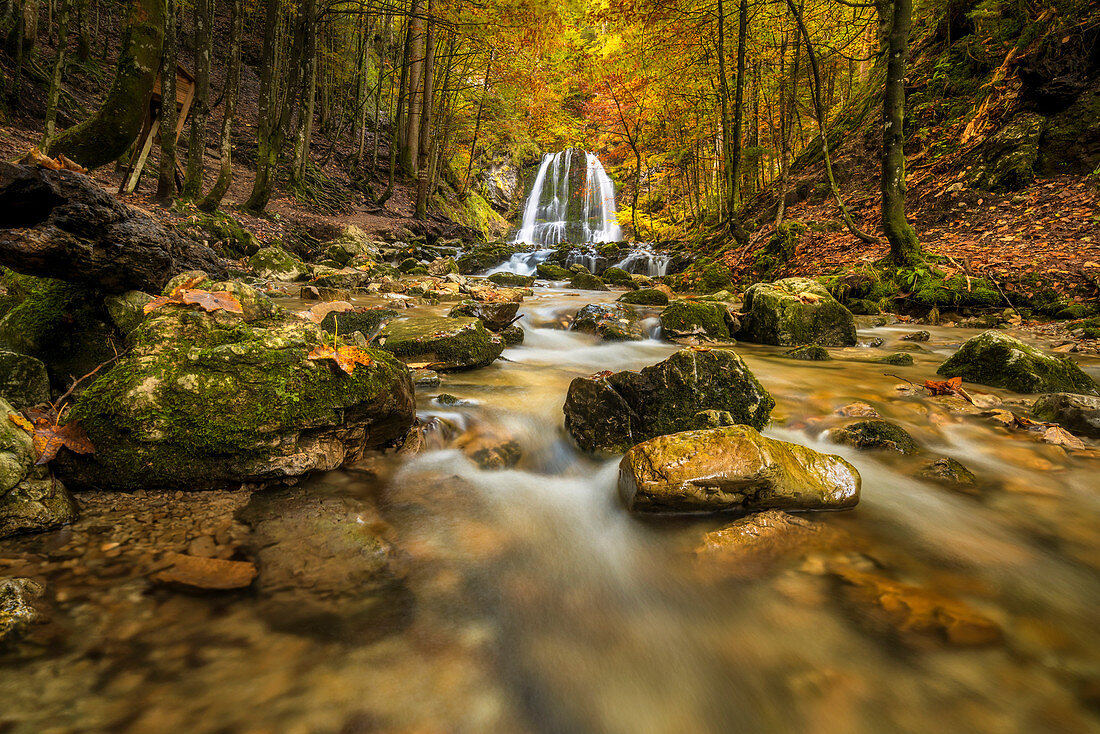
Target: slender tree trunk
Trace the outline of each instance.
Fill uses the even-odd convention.
[[[95,168],[115,160],[125,153],[140,132],[145,117],[160,61],[164,34],[166,0],[136,0],[131,6],[129,19],[122,37],[115,78],[99,110],[89,119],[61,133],[50,143],[48,153],[51,157],[63,154],[87,168]]]
[[[376,53],[378,60],[378,82],[375,92],[374,127],[374,136],[372,156],[372,171],[377,168],[381,134],[381,99],[386,41],[392,33],[392,15],[388,12],[379,33]],[[389,73],[390,81],[390,91],[387,99],[392,99],[395,80],[395,64],[391,64],[391,69]]]
[[[44,139],[41,148],[45,149],[55,133],[57,109],[60,92],[60,88],[66,60],[68,41],[68,26],[71,0],[61,0],[58,18],[58,37],[57,52],[51,75],[47,101]]]
[[[416,175],[422,111],[423,79],[425,65],[424,0],[413,0],[413,6],[409,20],[410,28],[410,41],[407,62],[409,66],[408,89],[409,89],[407,126],[405,134],[405,144],[402,150],[402,166],[408,175]]]
[[[220,141],[220,161],[219,174],[211,190],[198,205],[200,210],[210,212],[217,210],[233,179],[232,159],[232,124],[238,100],[241,65],[241,39],[243,35],[244,6],[242,0],[233,0],[231,8],[231,33],[229,53],[227,87],[225,95]]]
[[[730,147],[732,159],[730,163],[731,168],[729,198],[729,209],[732,222],[735,218],[734,213],[740,208],[741,198],[741,173],[743,153],[742,133],[744,114],[744,91],[745,81],[748,4],[747,0],[740,0],[738,14],[738,31],[737,74],[734,105],[732,139]]]
[[[400,142],[405,129],[400,122],[405,99],[408,66],[406,58],[401,65],[402,70],[394,116],[394,123],[391,137],[389,153],[389,167],[387,188],[379,198],[378,205],[383,208],[394,191],[396,167],[399,155]],[[411,22],[407,22],[406,27],[406,40],[404,46],[407,52],[410,46],[411,34]]]
[[[294,155],[291,173],[291,186],[301,186],[305,177],[309,159],[309,152],[315,109],[318,67],[317,58],[318,48],[315,12],[316,6],[312,2],[307,4],[304,11],[310,14],[303,19],[308,30],[306,34],[306,45],[302,58],[302,67],[301,74],[304,84],[300,101],[298,126],[295,136]]]
[[[434,24],[429,20],[426,33],[426,54],[423,73],[424,81],[421,99],[421,119],[418,142],[417,171],[418,181],[415,217],[423,220],[427,215],[428,190],[430,181],[429,160],[431,141],[433,101],[434,90],[435,42]],[[427,11],[430,19],[432,10],[432,0],[427,0]]]
[[[490,49],[488,61],[486,63],[486,69],[483,79],[482,92],[479,98],[478,111],[476,117],[475,127],[471,145],[468,166],[461,193],[464,195],[468,192],[472,169],[476,155],[476,150],[489,83],[489,79],[494,58],[494,51]]]
[[[203,178],[206,141],[206,131],[210,101],[209,97],[212,45],[212,26],[216,0],[195,0],[195,20],[196,26],[194,59],[195,71],[195,95],[191,120],[187,170],[181,195],[187,199],[194,199],[201,193]]]
[[[176,193],[176,131],[178,120],[176,81],[176,72],[178,64],[178,36],[177,29],[178,15],[177,0],[168,0],[166,16],[164,49],[161,66],[160,161],[156,199],[164,201],[173,199]]]
[[[736,201],[734,197],[735,188],[733,184],[733,178],[736,172],[731,142],[736,135],[729,114],[730,93],[725,58],[725,16],[723,0],[718,0],[718,13],[717,54],[718,58],[721,118],[722,152],[727,196],[724,203],[723,212],[725,220],[732,221],[736,215]]]
[[[888,10],[890,19],[887,41],[887,69],[883,110],[883,142],[881,184],[883,229],[890,246],[890,258],[897,264],[911,265],[923,260],[918,235],[906,219],[905,198],[906,191],[904,141],[905,82],[912,12],[912,0],[894,0]]]

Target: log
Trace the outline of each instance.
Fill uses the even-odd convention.
[[[30,275],[55,278],[88,285],[110,293],[138,290],[157,294],[174,275],[190,270],[202,270],[215,277],[225,276],[223,261],[210,247],[183,234],[133,206],[121,202],[99,187],[92,178],[66,169],[58,171],[0,162],[0,265]]]

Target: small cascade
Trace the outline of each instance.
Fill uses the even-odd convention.
[[[671,258],[668,254],[658,253],[649,244],[641,243],[626,257],[612,266],[624,270],[629,273],[641,274],[651,277],[658,277],[667,275]]]
[[[622,239],[621,229],[617,222],[613,184],[598,157],[581,149],[572,148],[544,156],[525,205],[521,226],[514,240],[515,244],[531,244],[546,247],[565,242],[592,243],[614,242]],[[579,164],[581,155],[585,161],[583,167]]]
[[[509,260],[491,269],[484,274],[488,275],[499,272],[507,272],[527,276],[536,274],[538,265],[546,260],[554,251],[553,249],[540,249],[536,250],[516,252]]]

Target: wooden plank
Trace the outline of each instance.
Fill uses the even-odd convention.
[[[160,125],[159,117],[152,124],[149,134],[145,138],[139,156],[133,169],[126,181],[123,191],[127,194],[133,193],[137,186],[142,171],[152,147],[153,143]]]

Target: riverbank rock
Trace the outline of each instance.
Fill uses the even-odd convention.
[[[464,275],[479,273],[501,264],[510,259],[519,247],[502,243],[491,243],[483,245],[475,246],[457,258],[455,262],[459,272]]]
[[[74,458],[62,466],[79,484],[118,489],[153,487],[196,489],[249,481],[275,480],[335,468],[360,456],[364,449],[379,446],[405,434],[414,419],[413,387],[407,368],[385,352],[363,349],[351,374],[323,355],[333,340],[320,326],[288,314],[254,289],[241,283],[203,280],[192,287],[228,293],[239,302],[243,314],[220,310],[209,312],[168,304],[155,309],[129,337],[130,350],[81,394],[67,418],[83,426],[96,449],[95,455]]]
[[[731,350],[687,348],[678,352],[662,362],[645,368],[638,372],[627,371],[576,378],[570,385],[564,407],[566,428],[584,451],[620,453],[641,442],[657,436],[693,429],[698,425],[698,414],[705,410],[727,411],[735,422],[760,428],[767,424],[775,402],[737,354]]]
[[[536,267],[537,276],[546,280],[557,281],[565,281],[572,279],[573,273],[560,266],[550,263],[539,263]]]
[[[695,551],[698,570],[708,577],[752,579],[767,575],[774,566],[789,559],[803,558],[810,553],[823,550],[837,550],[837,546],[850,545],[851,541],[844,533],[810,518],[778,510],[764,510],[738,519],[726,526],[704,534],[702,544]]]
[[[1007,389],[1020,393],[1055,393],[1060,392],[1100,396],[1100,386],[1069,359],[1046,354],[1042,351],[1000,331],[990,330],[967,340],[956,353],[941,364],[936,373],[948,378],[961,377],[966,381]]]
[[[449,318],[466,317],[478,318],[490,331],[501,332],[514,322],[520,304],[515,302],[485,303],[470,300],[466,300],[453,307],[448,314]]]
[[[341,232],[339,236],[328,244],[324,250],[326,257],[343,266],[348,264],[355,258],[364,256],[372,260],[377,260],[380,256],[378,244],[372,241],[364,231],[353,225],[349,225]]]
[[[516,273],[508,272],[500,272],[489,275],[487,280],[497,285],[509,287],[529,287],[534,284],[535,276],[527,276]]]
[[[1092,438],[1100,439],[1100,398],[1068,393],[1053,393],[1040,396],[1033,404],[1030,411],[1038,419],[1057,423],[1070,432]]]
[[[609,267],[602,273],[602,280],[609,284],[634,289],[636,286],[630,274],[621,268],[613,267]]]
[[[824,361],[832,359],[829,353],[824,347],[816,345],[804,345],[784,352],[782,356],[792,359],[806,361]]]
[[[488,366],[501,355],[504,348],[504,341],[488,331],[479,319],[470,317],[453,318],[424,316],[401,319],[387,324],[381,333],[378,342],[382,348],[407,362],[427,363],[430,369],[437,371],[451,371]]]
[[[622,295],[617,300],[622,303],[636,305],[659,306],[666,306],[669,302],[668,296],[663,292],[657,289],[651,288],[641,288],[638,290],[629,292]]]
[[[805,447],[764,437],[750,426],[728,426],[656,437],[635,446],[624,456],[620,464],[619,490],[628,508],[635,511],[656,512],[707,512],[774,509],[797,510],[829,510],[850,508],[858,503],[861,479],[855,468],[838,456],[822,454]]]
[[[889,450],[907,455],[917,453],[920,449],[914,438],[901,427],[891,422],[879,419],[869,419],[833,429],[829,433],[829,438],[836,443],[863,450]]]
[[[610,290],[599,277],[587,272],[581,272],[573,274],[569,284],[570,288],[581,290],[608,291]]]
[[[249,259],[249,264],[261,278],[272,280],[291,282],[303,279],[309,275],[311,271],[308,265],[294,257],[284,249],[276,245],[271,245],[261,249]]]
[[[570,330],[595,335],[606,341],[635,341],[644,340],[646,336],[638,322],[637,316],[630,307],[616,303],[588,304],[578,311],[570,326]]]
[[[734,332],[739,325],[735,318],[729,314],[725,305],[720,303],[683,300],[672,301],[661,313],[660,320],[663,336],[668,339],[678,339],[693,338],[706,341],[728,342],[732,339],[731,327]]]
[[[817,282],[806,278],[789,278],[771,283],[756,283],[745,292],[743,307],[744,315],[741,330],[735,335],[741,339],[758,343],[785,346],[812,344],[829,347],[852,346],[856,345],[856,328],[854,316]]]
[[[0,399],[0,538],[22,533],[52,530],[74,521],[77,516],[77,505],[62,483],[52,477],[47,466],[35,466],[36,454],[30,434],[8,418],[17,412],[6,400]]]
[[[371,307],[373,308],[354,309],[346,311],[331,311],[325,315],[320,324],[323,329],[329,333],[340,335],[349,335],[354,332],[359,332],[369,339],[373,336],[387,323],[398,316],[398,311],[383,307]]]
[[[45,365],[39,359],[0,348],[0,397],[18,409],[30,407],[50,401],[50,388],[49,379]]]
[[[919,477],[957,490],[966,493],[973,493],[977,491],[977,477],[958,460],[948,457],[936,460],[922,468],[919,473]]]
[[[0,581],[0,649],[15,642],[24,632],[27,627],[39,620],[39,614],[32,602],[43,595],[44,589],[38,582],[27,578],[8,578]]]
[[[59,279],[92,287],[102,291],[119,293],[131,290],[158,292],[175,274],[196,268],[219,275],[224,273],[222,261],[211,248],[119,200],[103,189],[90,177],[65,170],[59,171],[0,162],[0,264],[22,273]]]

